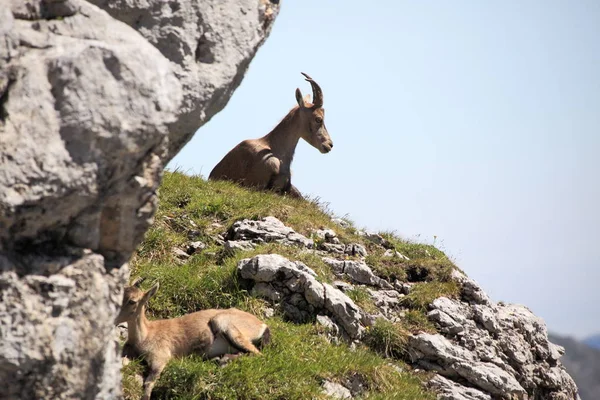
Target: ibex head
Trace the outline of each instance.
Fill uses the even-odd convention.
[[[311,85],[313,93],[313,100],[312,104],[309,102],[310,94],[303,98],[300,89],[296,89],[296,99],[298,103],[301,116],[301,120],[303,124],[303,131],[302,135],[303,139],[316,148],[322,153],[328,153],[333,148],[333,143],[328,133],[324,120],[323,95],[321,88],[311,77],[304,73],[301,73]]]
[[[123,300],[121,310],[115,321],[115,325],[131,320],[131,318],[143,312],[145,306],[151,297],[155,295],[158,290],[159,286],[158,282],[150,289],[146,293],[139,288],[139,284],[143,281],[139,277],[129,286],[124,289]]]

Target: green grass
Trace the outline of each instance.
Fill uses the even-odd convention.
[[[371,394],[370,398],[427,399],[435,398],[422,389],[420,380],[408,372],[399,373],[382,358],[363,347],[352,351],[345,344],[331,345],[311,324],[299,325],[289,324],[278,318],[273,318],[268,321],[273,333],[273,343],[264,350],[261,357],[242,357],[222,368],[209,361],[203,361],[196,357],[189,357],[171,362],[162,375],[154,390],[156,398],[200,399],[299,399],[324,398],[321,394],[321,385],[324,379],[338,381],[357,374],[364,378]]]
[[[237,276],[236,267],[239,260],[259,254],[278,253],[290,259],[302,261],[316,272],[320,281],[331,282],[336,277],[317,253],[274,243],[264,244],[252,250],[226,253],[214,238],[218,234],[224,234],[235,221],[245,218],[256,219],[273,215],[300,233],[310,237],[314,229],[332,228],[343,243],[362,243],[370,253],[366,261],[378,275],[394,280],[415,282],[411,293],[401,301],[407,310],[399,322],[393,323],[380,320],[369,329],[364,344],[353,350],[343,343],[334,344],[328,341],[322,327],[313,323],[297,324],[287,322],[276,310],[276,315],[266,320],[273,333],[272,342],[259,357],[242,357],[224,366],[192,356],[171,361],[163,373],[153,392],[153,399],[322,399],[321,386],[324,379],[341,382],[357,374],[365,381],[369,390],[360,397],[368,399],[431,399],[436,398],[422,388],[423,376],[414,373],[404,362],[408,358],[405,349],[407,335],[421,331],[435,332],[435,328],[426,318],[428,304],[438,296],[458,297],[458,286],[449,280],[453,264],[444,254],[433,246],[406,241],[391,233],[382,233],[389,246],[411,259],[382,256],[385,250],[358,235],[353,225],[344,229],[332,222],[325,204],[248,190],[226,182],[212,182],[178,173],[166,172],[159,192],[160,204],[155,220],[131,261],[132,275],[146,277],[142,286],[147,289],[156,281],[160,282],[160,289],[149,303],[148,318],[171,318],[202,309],[236,307],[253,313],[262,318],[264,308],[274,306],[251,296],[246,283]],[[125,399],[137,399],[142,391],[134,375],[143,368],[137,361],[123,367]],[[366,288],[357,286],[346,293],[364,310],[373,313],[377,310]],[[177,259],[172,250],[175,246],[185,250],[192,232],[194,239],[208,244],[206,249],[183,260]],[[398,372],[390,363],[400,366],[404,372]]]

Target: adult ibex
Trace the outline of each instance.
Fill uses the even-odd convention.
[[[324,121],[323,94],[319,85],[310,77],[306,73],[301,73],[312,86],[313,94],[313,103],[308,103],[309,95],[303,98],[300,89],[296,89],[296,98],[298,105],[293,108],[271,132],[262,138],[243,141],[235,147],[214,167],[209,176],[210,180],[231,180],[244,186],[253,187],[265,190],[273,190],[282,194],[287,193],[295,197],[302,197],[301,193],[291,184],[291,166],[298,141],[302,138],[322,153],[328,153],[333,148],[333,143],[327,131]]]
[[[208,359],[217,357],[234,358],[242,353],[261,353],[256,346],[262,347],[270,341],[270,332],[267,326],[252,314],[233,308],[221,310],[215,309],[203,310],[172,319],[150,321],[146,319],[145,308],[149,300],[158,291],[158,283],[145,293],[137,287],[141,280],[137,280],[130,286],[125,288],[121,310],[116,320],[116,325],[127,321],[128,329],[128,338],[123,352],[136,357],[142,356],[148,367],[144,379],[144,392],[142,400],[149,400],[156,381],[169,360],[173,357],[189,355],[193,353],[201,355]]]

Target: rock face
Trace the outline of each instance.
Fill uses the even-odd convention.
[[[578,398],[576,385],[559,361],[564,351],[549,341],[544,322],[524,306],[492,302],[478,284],[457,270],[453,270],[452,278],[461,288],[460,299],[436,298],[429,307],[427,318],[437,326],[439,334],[419,333],[408,336],[407,351],[414,366],[437,373],[427,384],[441,399],[464,400],[518,399],[527,400],[574,400]],[[293,262],[277,254],[261,255],[239,261],[238,270],[242,277],[256,282],[251,292],[281,306],[287,316],[295,321],[306,321],[316,314],[316,320],[331,335],[337,335],[350,340],[361,340],[366,329],[380,317],[396,323],[407,310],[402,305],[402,298],[411,291],[411,283],[395,281],[393,285],[377,275],[365,262],[335,258],[348,256],[334,247],[327,247],[322,244],[344,247],[333,230],[318,230],[315,235],[322,241],[317,252],[341,281],[336,281],[333,286],[318,282],[314,271],[300,261]],[[298,234],[278,220],[269,217],[262,221],[242,221],[234,224],[229,236],[246,241],[258,238],[263,241],[276,240],[302,246],[305,238],[289,241]],[[362,286],[372,299],[376,310],[370,314],[362,310],[343,292]],[[336,392],[342,386],[329,382],[324,390],[332,396],[347,396],[345,391]],[[384,249],[388,244],[378,235],[363,235]],[[392,253],[390,257],[409,258]],[[355,251],[352,256],[361,256]]]
[[[436,371],[447,379],[438,379],[431,384],[443,393],[462,393],[455,398],[499,398],[528,399],[577,399],[577,389],[575,383],[559,362],[563,349],[549,342],[545,323],[524,306],[516,305],[494,304],[474,281],[455,270],[454,277],[462,286],[462,300],[452,300],[443,297],[435,300],[428,315],[439,327],[441,334],[434,335],[422,333],[409,338],[409,351],[413,362],[424,369]],[[455,382],[449,384],[448,379]]]
[[[261,0],[224,2],[136,2],[136,9],[126,13],[128,1],[95,2],[128,24],[121,23],[96,6],[82,0],[10,0],[0,10],[0,379],[0,398],[15,399],[119,398],[120,394],[120,365],[112,327],[128,272],[126,262],[152,220],[156,207],[156,193],[164,165],[203,123],[222,108],[240,82],[251,59],[268,34],[278,8]]]
[[[587,340],[581,341],[572,338],[559,336],[551,333],[549,336],[551,341],[565,348],[565,355],[560,359],[567,370],[572,376],[577,384],[581,398],[584,400],[600,398],[600,350],[596,348],[589,346]]]
[[[128,0],[90,0],[115,18],[134,28],[163,54],[170,61],[183,89],[183,99],[177,119],[169,124],[169,160],[188,142],[196,130],[222,109],[241,82],[244,74],[255,53],[267,36],[278,12],[279,1],[271,0],[205,0],[201,1],[183,0],[172,1],[158,0],[133,1]]]
[[[277,254],[257,255],[250,259],[243,259],[238,264],[238,270],[242,278],[251,280],[257,283],[253,288],[253,293],[275,302],[281,302],[286,314],[294,320],[300,321],[307,320],[311,314],[326,312],[332,315],[337,323],[342,326],[344,331],[350,338],[355,339],[362,337],[365,329],[363,325],[364,314],[351,299],[339,290],[326,283],[320,283],[315,278],[317,274],[301,262],[292,262]]]

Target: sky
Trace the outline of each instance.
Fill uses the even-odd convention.
[[[358,225],[373,231],[393,231],[406,238],[434,244],[443,250],[494,299],[526,305],[546,321],[551,331],[581,338],[600,331],[600,4],[597,0],[552,1],[380,1],[284,1],[269,38],[255,56],[245,78],[224,110],[204,125],[168,167],[206,176],[218,161],[241,140],[265,136],[295,104],[294,90],[299,87],[304,94],[312,92],[299,72],[309,73],[323,87],[326,125],[335,145],[331,152],[325,155],[301,140],[293,164],[293,182],[303,193],[321,197],[339,217],[346,215]]]

